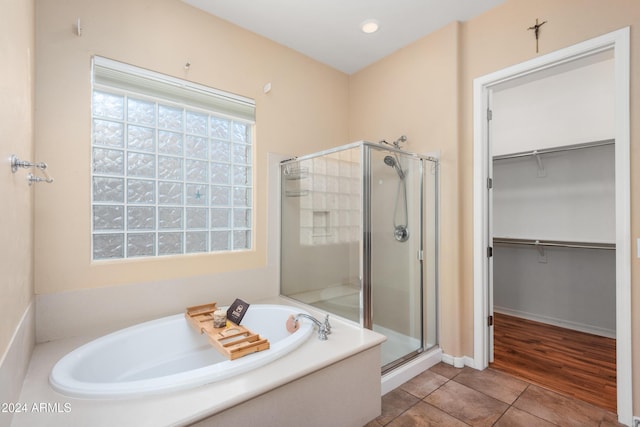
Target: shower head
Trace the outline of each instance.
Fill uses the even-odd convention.
[[[405,135],[401,135],[396,141],[394,141],[393,145],[397,147],[399,149],[401,148],[400,144],[403,143],[405,143],[407,141],[407,137]]]
[[[401,144],[406,142],[407,141],[407,137],[405,135],[401,135],[398,139],[391,143],[384,139],[380,140],[379,143],[384,144],[386,144],[394,147],[398,149],[402,149]]]
[[[394,168],[398,174],[401,180],[404,180],[405,176],[405,174],[401,167],[400,167],[399,163],[395,157],[390,155],[388,155],[384,157],[384,163],[389,166]]]

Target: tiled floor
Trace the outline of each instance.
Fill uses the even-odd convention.
[[[382,414],[364,427],[457,426],[541,427],[564,426],[589,427],[594,426],[610,427],[623,425],[617,423],[615,414],[581,401],[569,398],[490,368],[483,371],[479,371],[469,368],[458,369],[446,364],[440,363],[382,397]]]

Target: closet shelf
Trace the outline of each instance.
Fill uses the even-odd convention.
[[[547,240],[523,239],[494,237],[493,240],[493,244],[512,245],[521,245],[539,247],[558,247],[569,248],[588,249],[611,250],[615,250],[617,246],[613,243],[589,242],[563,241]]]
[[[516,153],[493,156],[493,160],[501,160],[525,157],[535,156],[552,153],[570,151],[595,147],[610,145],[615,143],[615,139],[604,140],[596,141],[580,144],[571,145],[556,147],[542,149]]]

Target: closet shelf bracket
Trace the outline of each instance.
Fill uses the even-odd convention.
[[[545,251],[544,246],[539,240],[534,241],[534,245],[537,249],[539,254],[538,258],[538,262],[541,263],[547,263],[547,259]]]
[[[536,150],[535,150],[530,154],[535,157],[537,164],[538,169],[537,170],[537,176],[540,177],[546,177],[547,174],[545,169],[544,164],[540,156],[540,153]]]

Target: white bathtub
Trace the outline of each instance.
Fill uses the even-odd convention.
[[[291,335],[286,329],[286,321],[289,315],[304,312],[294,307],[281,305],[251,305],[241,324],[270,341],[269,349],[233,360],[229,360],[212,347],[205,336],[197,333],[188,323],[183,314],[171,316],[133,326],[104,336],[88,343],[69,353],[56,363],[49,376],[49,382],[55,390],[69,396],[87,398],[117,398],[143,396],[190,388],[211,383],[247,372],[271,362],[294,350],[310,337],[314,325],[308,319],[301,319],[301,327]]]

